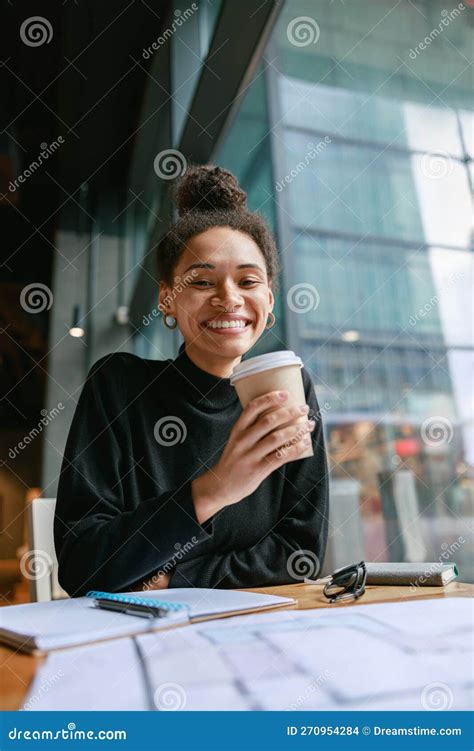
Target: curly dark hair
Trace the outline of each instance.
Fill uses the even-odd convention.
[[[173,283],[173,272],[181,257],[187,241],[193,237],[213,227],[227,227],[245,233],[253,239],[261,251],[265,261],[268,279],[276,290],[279,269],[278,254],[272,233],[261,215],[248,210],[246,193],[241,189],[235,176],[230,172],[217,166],[209,165],[190,165],[184,175],[176,181],[172,188],[174,201],[180,217],[160,241],[157,250],[157,265],[159,278],[171,287]]]

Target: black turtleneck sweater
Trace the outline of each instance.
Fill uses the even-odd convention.
[[[138,590],[159,571],[173,571],[169,587],[193,587],[244,588],[297,582],[303,574],[304,558],[324,560],[328,523],[328,474],[321,419],[316,415],[316,427],[312,434],[314,457],[292,461],[275,471],[251,494],[236,504],[223,508],[201,526],[195,515],[191,481],[215,465],[242,410],[231,382],[203,371],[189,359],[182,344],[176,359],[163,361],[146,360],[127,353],[114,353],[98,360],[90,371],[76,407],[65,450],[58,489],[54,536],[59,568],[59,583],[72,596],[80,596],[92,589],[111,591]],[[309,373],[303,369],[306,398],[313,414],[320,412]]]

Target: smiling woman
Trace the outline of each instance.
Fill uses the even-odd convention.
[[[188,241],[182,256],[176,267],[177,277],[182,276],[193,268],[198,273],[190,283],[166,310],[167,314],[174,316],[186,342],[188,353],[200,367],[206,362],[208,371],[223,377],[228,377],[243,354],[249,350],[264,330],[273,307],[274,299],[260,250],[251,238],[240,231],[224,227],[213,227]],[[160,298],[166,300],[170,292],[167,283],[162,283]],[[197,258],[210,258],[211,262],[189,262]]]
[[[278,256],[273,237],[262,217],[246,209],[246,195],[230,172],[212,166],[197,166],[190,168],[178,184],[175,193],[180,218],[163,240],[158,251],[158,267],[161,280],[160,289],[160,302],[168,315],[174,316],[186,342],[187,353],[200,366],[206,365],[206,370],[222,377],[228,377],[243,354],[247,352],[263,333],[274,305],[273,289],[278,271]],[[192,269],[197,273],[194,279],[178,297],[172,293],[177,281]]]
[[[243,409],[229,380],[233,369],[274,320],[273,309],[278,260],[274,240],[263,219],[246,208],[246,196],[231,173],[212,166],[191,167],[179,183],[175,194],[180,216],[158,247],[159,300],[165,326],[180,329],[184,342],[175,360],[154,361],[119,352],[98,360],[90,372],[79,401],[69,435],[59,482],[55,527],[60,583],[70,595],[81,595],[93,588],[114,591],[172,587],[246,587],[288,583],[318,573],[324,557],[328,524],[328,472],[320,413],[311,378],[302,368],[306,404],[285,407],[289,392],[273,391],[254,399]],[[315,417],[301,425],[302,414]],[[176,550],[186,550],[177,561]],[[313,456],[306,456],[312,442]]]

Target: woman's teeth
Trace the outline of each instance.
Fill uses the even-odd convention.
[[[215,328],[243,328],[248,324],[242,320],[235,320],[233,321],[209,321],[205,323],[206,327],[217,329]]]

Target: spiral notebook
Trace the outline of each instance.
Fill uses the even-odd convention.
[[[159,596],[154,591],[116,594],[91,591],[90,596],[11,606],[0,608],[0,642],[28,653],[44,653],[48,651],[170,628],[200,621],[273,609],[294,606],[297,602],[292,598],[233,590],[182,588],[161,590]],[[96,607],[95,600],[105,597],[125,605],[140,601],[159,605],[167,613],[162,617],[149,619],[121,612],[114,612]]]

